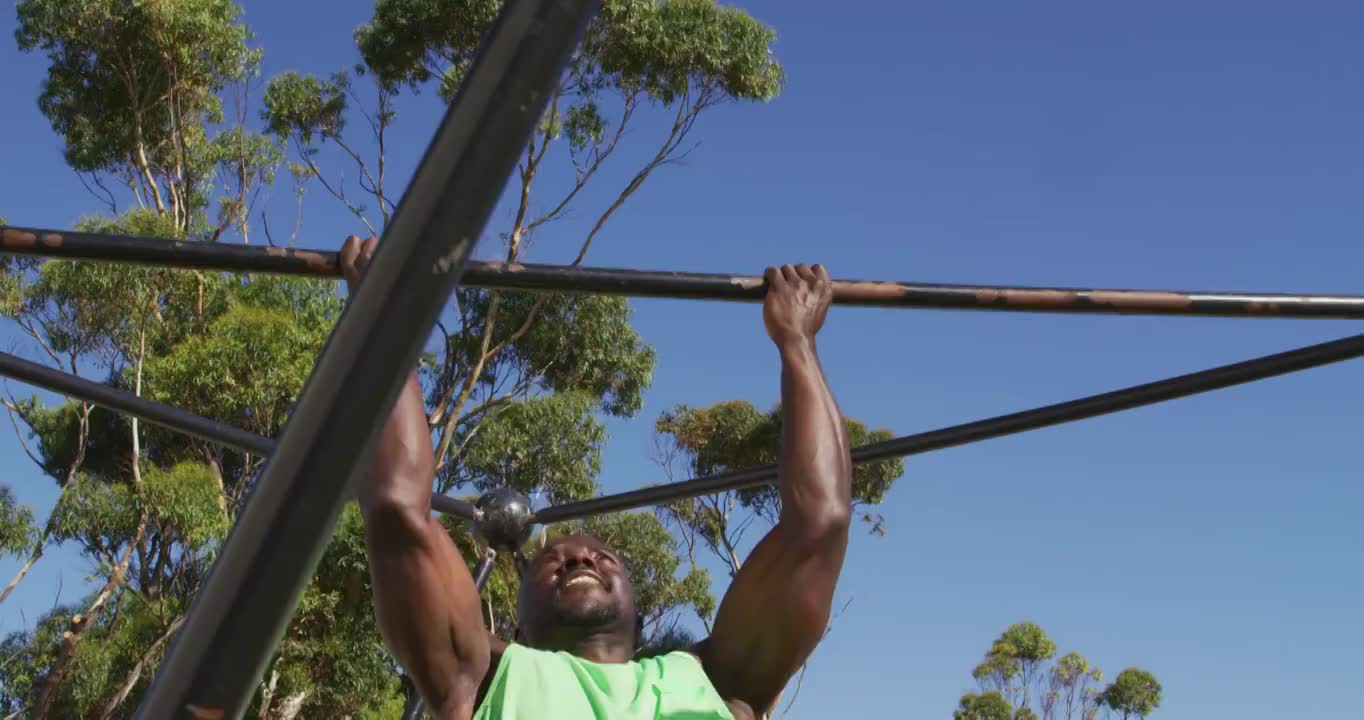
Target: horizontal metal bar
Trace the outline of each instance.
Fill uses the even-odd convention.
[[[911,435],[856,448],[852,452],[853,462],[859,464],[923,453],[1034,430],[1162,402],[1364,356],[1364,334],[1362,334],[1180,376],[1023,411]],[[666,503],[681,499],[745,488],[777,481],[777,465],[767,465],[548,507],[534,514],[533,522],[545,524]]]
[[[276,449],[274,440],[138,396],[133,393],[34,363],[0,351],[0,375],[126,414],[174,431],[187,434],[234,449],[264,457],[268,456]],[[433,494],[432,507],[435,511],[468,520],[478,519],[482,515],[472,503],[440,494]]]
[[[1364,295],[1055,288],[845,280],[834,281],[834,303],[850,306],[1102,314],[1364,319]],[[0,252],[57,258],[122,262],[186,268],[340,277],[336,251],[264,247],[16,227],[0,228]],[[760,301],[766,292],[762,277],[754,276],[472,261],[466,264],[461,282],[464,286],[508,290],[584,292],[627,296],[750,302]]]

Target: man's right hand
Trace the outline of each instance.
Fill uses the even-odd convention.
[[[813,340],[823,324],[832,300],[832,285],[829,275],[822,265],[805,265],[770,267],[765,271],[766,291],[764,302],[764,322],[769,335],[779,348],[786,349],[792,344]]]
[[[339,254],[339,258],[342,274],[347,284],[348,294],[353,296],[377,248],[378,241],[377,237],[372,237],[363,240],[357,236],[352,235],[346,238]]]

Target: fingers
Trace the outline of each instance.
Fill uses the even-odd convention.
[[[339,260],[343,276],[348,280],[354,279],[358,274],[356,265],[362,249],[362,242],[359,237],[352,235],[346,238],[339,253]]]
[[[765,268],[764,278],[769,287],[784,284],[804,283],[825,284],[831,282],[826,268],[820,264],[811,265],[801,264],[797,265],[784,265]]]
[[[377,248],[378,238],[372,236],[367,239],[362,240],[357,236],[352,235],[347,237],[343,244],[339,254],[339,262],[343,278],[353,291],[356,284],[363,276]]]

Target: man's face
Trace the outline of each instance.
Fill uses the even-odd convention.
[[[619,556],[594,538],[583,536],[570,536],[555,540],[535,556],[526,566],[521,582],[518,615],[523,640],[532,646],[544,646],[558,643],[557,637],[569,638],[591,634],[626,632],[632,641],[635,630],[635,614],[633,588]]]

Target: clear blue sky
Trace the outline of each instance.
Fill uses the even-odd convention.
[[[1339,292],[1364,292],[1364,86],[1359,81],[1364,6],[1350,2],[952,3],[803,3],[753,0],[744,7],[775,27],[790,83],[771,105],[719,108],[704,119],[689,163],[658,175],[612,224],[589,256],[592,264],[753,273],[774,262],[824,262],[836,276],[954,282]],[[1039,622],[1064,650],[1080,650],[1111,675],[1130,664],[1149,668],[1164,682],[1166,720],[1315,718],[1357,715],[1357,652],[1364,645],[1361,502],[1358,392],[1364,366],[1356,362],[1110,417],[916,458],[885,504],[888,537],[856,536],[838,595],[853,600],[814,659],[792,717],[945,718],[972,683],[969,671],[999,630],[1022,618]],[[820,340],[826,369],[845,412],[903,434],[1109,389],[1357,332],[1358,323],[1126,318],[835,310]],[[765,407],[777,399],[776,359],[753,306],[638,301],[637,327],[660,353],[655,383],[638,418],[612,424],[603,480],[613,490],[658,480],[647,454],[653,417],[675,403],[703,404],[741,396]],[[18,224],[64,226],[97,206],[62,163],[59,142],[35,108],[42,61],[15,53],[10,12],[0,17],[0,96],[6,97],[0,213]],[[368,3],[245,3],[270,74],[287,68],[326,73],[353,60],[349,32],[367,17]],[[0,630],[13,630],[51,603],[61,577],[70,600],[85,570],[69,553],[50,557],[2,610]],[[404,176],[437,123],[429,96],[405,110],[394,178]],[[5,481],[42,508],[53,496],[6,430],[0,442]],[[302,245],[331,246],[355,226],[318,194],[310,201]],[[570,242],[544,235],[539,259],[554,259]],[[282,185],[272,206],[287,226],[288,189]]]

